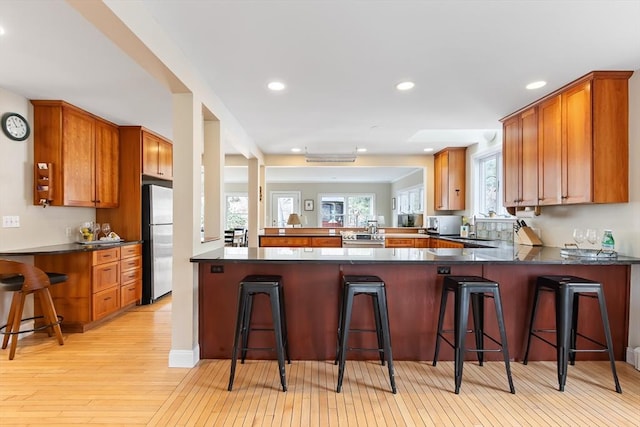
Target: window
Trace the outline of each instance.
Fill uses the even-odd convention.
[[[398,203],[398,213],[423,213],[424,189],[422,186],[417,186],[417,187],[405,189],[397,193]]]
[[[247,228],[248,224],[248,195],[245,193],[230,193],[225,196],[226,201],[225,206],[225,229],[242,228]]]
[[[476,159],[476,175],[477,179],[476,186],[477,189],[476,212],[482,214],[488,214],[492,211],[499,215],[508,214],[503,206],[501,185],[502,179],[502,152],[495,152]]]
[[[367,224],[367,220],[375,218],[375,196],[372,194],[364,194],[342,195],[341,194],[331,195],[325,194],[320,196],[320,202],[321,206],[320,213],[321,217],[320,219],[321,227],[335,228],[342,227],[365,227]]]

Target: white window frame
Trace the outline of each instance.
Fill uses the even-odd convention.
[[[376,198],[376,193],[366,193],[358,192],[356,193],[318,193],[318,206],[317,221],[318,227],[322,227],[322,202],[323,198],[328,197],[345,198],[345,203],[343,215],[343,225],[341,226],[347,228],[352,227],[349,223],[349,210],[348,199],[351,197],[367,197],[371,199],[371,211],[370,218],[365,219],[377,219]],[[330,227],[323,227],[325,228],[332,228]]]
[[[481,218],[489,212],[482,212],[483,191],[484,191],[481,163],[482,162],[492,157],[497,157],[498,188],[497,189],[497,205],[496,214],[509,216],[509,214],[504,206],[504,196],[503,194],[504,180],[502,150],[501,148],[487,150],[477,153],[473,157],[473,175],[474,181],[472,184],[474,191],[473,214]]]

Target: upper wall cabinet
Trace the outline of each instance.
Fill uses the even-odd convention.
[[[502,119],[504,134],[503,148],[504,152],[505,206],[522,206],[591,203],[615,203],[628,202],[628,80],[632,72],[592,72],[543,98],[531,105]],[[524,171],[515,171],[513,147],[525,144],[524,126],[532,126],[523,122],[524,114],[531,109],[537,109],[537,198],[535,202],[524,196],[525,192],[533,192],[534,180],[525,181]],[[520,120],[521,131],[515,131],[514,122]],[[513,189],[519,186],[523,189],[518,197]],[[532,159],[524,160],[521,154],[521,165]],[[534,150],[529,148],[529,156],[533,156]]]
[[[103,207],[109,208],[118,206],[119,198],[119,143],[117,126],[63,101],[43,101],[33,100],[34,110],[34,165],[35,173],[34,204],[43,204],[42,188],[48,187],[46,203],[57,206]],[[49,186],[43,186],[41,168],[46,164],[49,168]]]
[[[538,145],[537,134],[538,130],[537,113],[537,107],[532,107],[504,121],[503,169],[504,173],[504,207],[531,206],[537,205],[538,193]]]
[[[460,148],[447,148],[439,152],[434,155],[434,206],[435,210],[465,210],[465,182],[466,148],[462,147]]]
[[[172,180],[173,174],[172,144],[160,137],[147,131],[142,131],[143,155],[143,174],[154,177],[167,180]]]
[[[113,209],[96,209],[96,221],[100,223],[107,222],[111,224],[112,229],[118,230],[118,234],[125,240],[142,240],[142,197],[141,188],[144,175],[162,178],[166,180],[172,173],[168,172],[161,176],[155,173],[146,172],[145,160],[151,152],[158,154],[158,143],[171,147],[171,143],[160,136],[140,126],[120,126],[119,132],[121,160],[120,167],[121,196],[119,206]],[[153,171],[160,170],[155,165]],[[171,165],[171,157],[167,161]],[[164,171],[171,170],[165,168]]]

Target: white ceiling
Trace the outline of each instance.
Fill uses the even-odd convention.
[[[128,0],[141,2],[190,61],[264,154],[289,154],[292,147],[306,148],[309,153],[352,153],[356,147],[367,148],[367,155],[424,154],[423,149],[472,144],[501,126],[498,119],[592,70],[640,70],[640,0],[485,1],[481,0],[407,1],[328,0],[324,1],[278,1]],[[0,37],[0,87],[32,99],[63,99],[119,124],[139,124],[172,138],[171,97],[166,88],[155,80],[65,2],[60,0],[1,0],[0,23],[7,33]],[[264,87],[273,78],[287,83],[287,90],[274,94]],[[393,86],[404,79],[417,83],[412,91],[400,93]],[[547,80],[548,86],[534,92],[523,88],[533,80]],[[383,169],[373,170],[380,181]],[[333,175],[324,167],[322,175]]]

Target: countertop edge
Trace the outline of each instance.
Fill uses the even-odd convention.
[[[142,239],[137,241],[128,241],[113,243],[94,245],[88,245],[76,243],[69,243],[45,246],[20,249],[8,250],[0,252],[0,257],[15,256],[26,256],[49,255],[63,254],[81,252],[91,252],[110,248],[119,247],[143,243]]]

